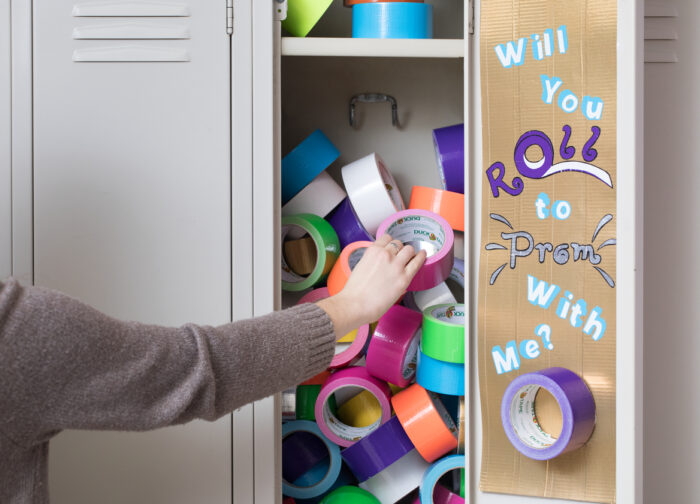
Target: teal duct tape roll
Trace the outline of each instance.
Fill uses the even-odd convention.
[[[401,2],[382,2],[380,3],[369,3],[359,4],[352,7],[353,13],[352,36],[356,38],[392,38],[421,39],[432,38],[432,5],[423,3]]]
[[[284,205],[288,202],[339,157],[340,152],[323,133],[321,130],[316,130],[282,159],[282,204]]]
[[[287,13],[287,17],[282,23],[282,27],[293,36],[300,37],[305,37],[321,18],[331,4],[333,0],[288,0]]]

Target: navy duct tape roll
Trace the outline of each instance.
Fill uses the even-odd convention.
[[[382,38],[421,39],[432,38],[432,5],[423,3],[401,2],[379,2],[353,5],[352,37],[357,38]]]
[[[414,445],[407,436],[398,418],[395,416],[369,435],[342,451],[341,454],[345,462],[360,482],[365,481],[395,462],[414,449]]]
[[[282,159],[282,204],[285,204],[305,187],[318,175],[339,157],[340,153],[322,131],[316,130]]]

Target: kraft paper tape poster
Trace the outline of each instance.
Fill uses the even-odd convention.
[[[482,169],[482,232],[479,285],[479,372],[483,427],[482,469],[480,483],[482,491],[608,503],[615,501],[616,221],[616,68],[617,2],[609,0],[490,0],[481,4],[481,60],[484,163]],[[517,451],[506,436],[501,419],[501,401],[508,384],[519,375],[552,367],[565,367],[584,379],[595,400],[595,427],[589,441],[580,448],[548,460],[533,460]],[[561,430],[560,408],[540,390],[535,400],[534,425],[556,438]]]

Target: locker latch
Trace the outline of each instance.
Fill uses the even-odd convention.
[[[350,100],[349,107],[349,122],[351,127],[355,127],[356,123],[355,118],[355,104],[358,102],[371,103],[388,102],[391,104],[392,124],[394,127],[398,127],[398,108],[396,99],[392,96],[381,93],[364,93],[353,96]]]

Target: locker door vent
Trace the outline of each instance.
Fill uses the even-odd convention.
[[[667,2],[656,0],[646,0],[645,5],[645,20],[644,33],[645,41],[644,45],[645,55],[645,63],[673,63],[678,62],[677,48],[679,35],[677,22],[678,12],[674,5]]]
[[[72,33],[72,38],[77,41],[72,57],[73,62],[187,62],[191,60],[189,48],[185,42],[177,42],[191,39],[190,26],[185,20],[171,19],[190,17],[189,5],[180,2],[150,1],[126,1],[101,1],[80,3],[73,6],[72,15],[76,18],[106,18],[94,23],[77,21]],[[112,45],[96,45],[89,41],[118,40],[123,41]],[[157,41],[173,40],[168,44]]]

